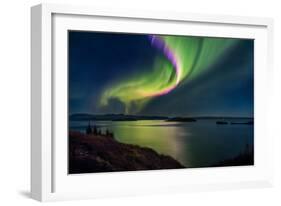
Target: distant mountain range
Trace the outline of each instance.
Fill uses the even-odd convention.
[[[69,116],[69,120],[72,121],[127,121],[148,120],[157,120],[178,121],[195,121],[201,119],[227,119],[231,120],[242,119],[253,120],[253,118],[249,117],[230,117],[212,116],[208,116],[202,117],[204,116],[198,117],[177,117],[157,116],[135,115],[115,114],[92,114],[82,113],[78,113],[76,114],[72,114]]]
[[[144,120],[162,120],[169,119],[168,117],[162,116],[150,116],[134,115],[116,114],[106,114],[102,115],[90,114],[73,114],[71,115],[70,116],[70,120],[73,121],[88,121],[93,120],[106,121],[125,121]]]

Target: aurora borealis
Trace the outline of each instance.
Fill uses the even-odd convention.
[[[220,55],[223,52],[232,44],[234,44],[235,40],[194,37],[163,36],[150,35],[149,37],[152,46],[156,47],[163,55],[165,59],[157,59],[151,73],[139,75],[135,78],[129,79],[112,86],[104,91],[101,102],[102,106],[106,106],[109,98],[116,98],[125,104],[126,113],[131,113],[130,109],[131,105],[136,105],[135,110],[139,111],[143,105],[152,98],[155,97],[167,94],[177,87],[179,83],[184,82],[190,75],[190,78],[199,74],[209,67]],[[192,70],[195,73],[192,75]]]
[[[164,115],[220,115],[253,116],[253,40],[184,36],[154,35],[120,34],[70,31],[69,36],[69,99],[70,113],[80,112],[101,113],[114,113]]]

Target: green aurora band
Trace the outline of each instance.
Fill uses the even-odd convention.
[[[151,100],[159,96],[165,95],[189,81],[193,80],[206,71],[231,47],[237,42],[237,39],[202,37],[172,36],[149,35],[148,36],[152,46],[158,49],[162,55],[155,58],[153,66],[148,72],[140,72],[127,78],[114,83],[105,88],[101,95],[100,106],[108,106],[110,99],[117,99],[125,105],[125,112],[126,114],[139,112]]]

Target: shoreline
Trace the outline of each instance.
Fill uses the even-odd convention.
[[[109,172],[134,171],[149,170],[174,169],[187,168],[223,167],[230,166],[237,166],[254,165],[254,159],[253,150],[247,144],[244,151],[230,158],[220,160],[216,163],[208,165],[202,165],[198,167],[187,167],[171,156],[157,153],[154,149],[131,144],[121,143],[114,138],[114,134],[108,131],[104,134],[95,129],[87,134],[76,131],[69,131],[69,165],[68,172],[71,174],[92,173]]]
[[[169,169],[185,168],[182,164],[170,156],[156,153],[158,152],[150,148],[134,145],[121,143],[114,139],[113,137],[104,135],[84,134],[79,132],[69,131],[69,173],[72,174],[87,173],[110,172],[150,170]]]

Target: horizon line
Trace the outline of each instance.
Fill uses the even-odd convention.
[[[219,115],[192,115],[188,116],[184,115],[151,115],[133,114],[115,113],[106,113],[100,114],[92,113],[88,113],[84,112],[86,113],[75,113],[69,114],[69,116],[76,115],[116,115],[133,116],[137,116],[154,117],[169,117],[167,118],[176,117],[194,118],[214,118],[218,117],[223,118],[254,118],[254,116],[237,116]]]

